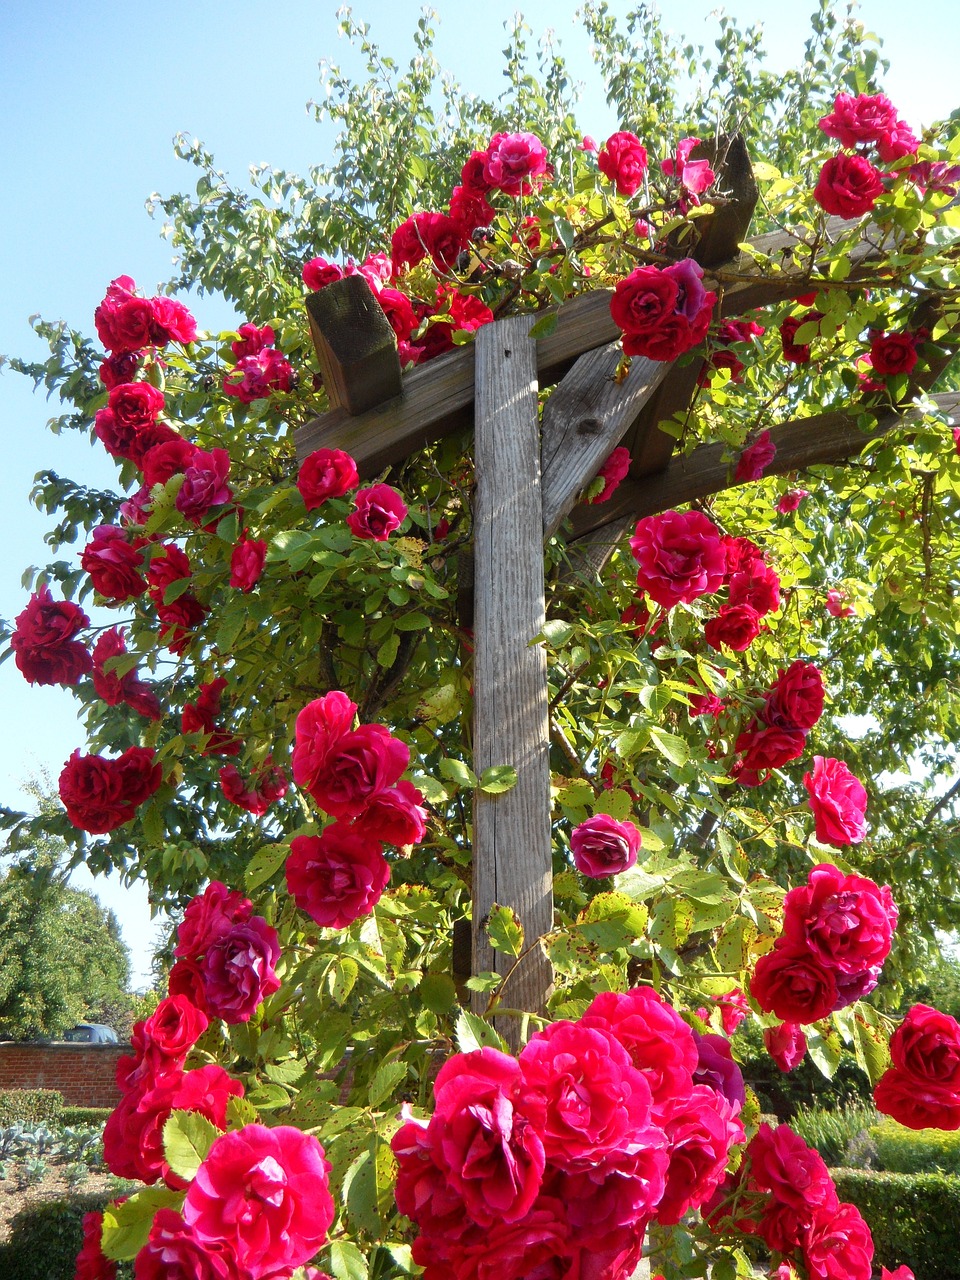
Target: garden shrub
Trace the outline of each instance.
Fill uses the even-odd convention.
[[[110,1199],[109,1194],[89,1194],[29,1205],[13,1217],[9,1242],[0,1248],[0,1275],[5,1280],[71,1280],[75,1273],[75,1260],[83,1242],[83,1218],[87,1212],[103,1209]],[[121,1266],[117,1280],[129,1280],[130,1271]]]
[[[800,1107],[789,1124],[808,1144],[816,1149],[830,1167],[844,1164],[849,1145],[862,1133],[871,1129],[878,1119],[876,1110],[871,1106],[857,1102],[845,1104],[836,1110]]]
[[[85,1107],[79,1107],[65,1106],[62,1111],[61,1122],[64,1127],[73,1127],[96,1126],[105,1124],[111,1113],[111,1108]]]
[[[44,1122],[58,1125],[63,1122],[64,1104],[64,1097],[59,1091],[39,1089],[0,1089],[0,1128],[19,1122],[30,1125]]]
[[[942,1172],[956,1175],[960,1173],[960,1133],[939,1131],[934,1129],[910,1130],[891,1120],[885,1120],[871,1128],[870,1133],[874,1141],[882,1169],[894,1173],[909,1174],[927,1172]]]
[[[958,1223],[960,1219],[960,1178],[938,1173],[903,1174],[834,1168],[832,1174],[841,1201],[855,1204],[871,1228],[875,1246],[874,1266],[892,1268],[905,1264],[924,1280],[960,1280],[960,1249],[958,1245]]]

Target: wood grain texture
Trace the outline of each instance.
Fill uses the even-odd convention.
[[[402,376],[395,334],[367,281],[360,274],[346,277],[308,295],[306,305],[312,336],[330,405],[356,415],[400,393]]]
[[[670,364],[635,358],[623,383],[613,381],[622,355],[619,344],[611,344],[581,356],[547,401],[543,412],[541,450],[543,522],[543,537],[551,537],[614,448],[620,443],[671,368]]]
[[[514,317],[482,328],[477,335],[475,566],[474,767],[478,774],[492,765],[513,764],[519,777],[515,788],[496,797],[477,791],[474,804],[473,885],[474,971],[508,972],[514,961],[491,948],[483,927],[494,903],[511,907],[521,920],[528,945],[552,928],[552,858],[550,825],[549,730],[545,651],[528,643],[545,625],[536,357],[534,342],[527,336],[532,317]],[[501,1002],[505,1007],[542,1011],[552,979],[549,963],[536,947],[506,983]],[[516,1019],[500,1019],[500,1032],[513,1039],[520,1029]]]

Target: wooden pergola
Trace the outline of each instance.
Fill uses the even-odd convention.
[[[517,786],[502,795],[475,794],[473,838],[473,971],[507,972],[513,961],[492,949],[483,927],[495,902],[514,909],[529,942],[550,932],[553,921],[547,673],[544,646],[529,644],[545,623],[543,543],[570,516],[568,547],[581,572],[594,574],[635,520],[720,491],[733,484],[722,445],[704,445],[685,457],[673,457],[675,440],[657,425],[686,411],[696,390],[702,359],[683,365],[634,358],[624,380],[614,380],[621,354],[608,291],[592,291],[559,307],[554,331],[536,341],[529,336],[536,314],[516,315],[480,328],[474,342],[401,376],[395,336],[367,283],[353,275],[310,296],[306,304],[331,409],[297,431],[296,446],[300,458],[321,447],[339,447],[354,456],[361,477],[370,478],[452,432],[472,426],[475,435],[474,582],[474,770],[512,763],[518,774]],[[758,194],[740,139],[732,140],[718,186],[732,194],[710,217],[698,220],[700,237],[693,254],[706,271],[705,284],[718,290],[718,313],[728,317],[803,293],[812,266],[809,249],[783,232],[762,236],[750,242],[777,269],[758,270],[753,256],[740,252]],[[766,474],[788,473],[817,464],[842,463],[903,420],[901,412],[880,412],[868,432],[856,423],[865,406],[851,407],[777,425],[770,433],[778,451]],[[511,974],[500,1003],[519,1010],[541,1011],[552,983],[551,966],[536,946]],[[631,450],[630,475],[604,505],[576,505],[603,462],[619,443]],[[881,250],[865,234],[851,255],[851,278],[868,269]],[[946,357],[919,376],[909,394],[929,389],[947,363]],[[941,409],[952,414],[960,398],[955,392],[934,398]],[[826,233],[834,238],[852,225],[834,218]],[[540,416],[537,391],[555,387]]]

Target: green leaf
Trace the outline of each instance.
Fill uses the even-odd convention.
[[[481,773],[479,781],[479,790],[489,794],[502,794],[512,789],[517,784],[517,771],[513,766],[509,765],[490,766]]]
[[[553,649],[558,649],[565,645],[577,629],[574,624],[558,619],[551,619],[546,622],[542,630],[541,635]],[[538,643],[536,639],[530,643]]]
[[[660,729],[655,726],[650,726],[649,731],[650,741],[658,751],[675,765],[681,766],[687,763],[689,759],[689,750],[686,741],[678,736]]]
[[[601,796],[595,799],[591,806],[595,814],[604,814],[612,817],[618,821],[623,821],[629,818],[635,804],[629,793],[621,789],[613,789],[604,792]]]
[[[456,984],[450,975],[442,973],[426,973],[419,986],[420,997],[426,1008],[439,1015],[445,1015],[455,1006],[457,998]]]
[[[431,625],[431,620],[425,613],[417,611],[407,614],[397,619],[395,626],[398,631],[403,632],[426,629]]]
[[[438,770],[443,777],[461,787],[467,789],[474,789],[478,784],[478,779],[472,770],[465,764],[459,760],[444,757],[439,761]]]
[[[173,1110],[163,1127],[163,1141],[164,1155],[173,1172],[188,1180],[193,1178],[220,1132],[211,1122],[197,1112]]]
[[[283,864],[289,852],[289,846],[285,844],[270,844],[261,848],[248,863],[244,873],[244,883],[248,892],[252,890],[272,877]]]
[[[807,1044],[809,1056],[820,1071],[827,1079],[831,1079],[835,1074],[840,1062],[842,1054],[841,1040],[835,1031],[830,1031],[825,1035],[811,1028],[807,1035]]]
[[[523,929],[513,910],[509,907],[495,904],[491,908],[486,927],[487,934],[494,949],[515,957],[521,955],[524,940]]]
[[[370,1081],[368,1089],[369,1105],[374,1108],[379,1108],[394,1092],[397,1086],[405,1077],[408,1069],[404,1063],[395,1061],[388,1061],[381,1064]]]
[[[280,1084],[272,1081],[261,1081],[254,1090],[247,1095],[248,1101],[260,1110],[272,1110],[290,1105],[290,1092]]]
[[[291,1058],[278,1062],[268,1062],[264,1069],[266,1076],[273,1082],[281,1085],[294,1083],[303,1076],[307,1064],[300,1060]]]
[[[327,985],[331,996],[338,1006],[342,1006],[346,1001],[356,982],[359,975],[359,966],[356,960],[348,956],[342,956],[335,961],[327,977]]]
[[[350,1166],[344,1178],[342,1189],[342,1198],[352,1224],[360,1231],[375,1239],[380,1235],[381,1223],[377,1204],[375,1159],[372,1150],[369,1148],[359,1154]]]
[[[866,1006],[858,1005],[853,1027],[854,1035],[854,1051],[858,1064],[867,1075],[872,1086],[876,1084],[889,1066],[890,1060],[889,1046],[883,1034],[862,1015]]]
[[[142,1189],[122,1203],[108,1205],[104,1211],[101,1249],[108,1258],[117,1261],[133,1259],[146,1243],[157,1210],[161,1208],[180,1209],[186,1192],[177,1192],[161,1186],[151,1186]]]
[[[400,635],[394,630],[379,647],[376,654],[376,661],[381,668],[390,668],[396,659],[400,642]]]
[[[637,755],[646,745],[650,738],[650,727],[645,725],[637,728],[629,728],[620,733],[614,741],[614,748],[618,757],[625,760]]]
[[[500,1036],[488,1022],[464,1009],[457,1018],[455,1036],[458,1049],[463,1054],[486,1046],[505,1050],[506,1046]]]
[[[424,721],[442,724],[450,722],[460,713],[461,701],[455,684],[447,683],[425,693],[417,707],[417,716]]]
[[[333,1240],[330,1246],[330,1269],[335,1280],[368,1280],[368,1266],[364,1256],[354,1243],[347,1240]]]
[[[544,313],[542,317],[533,324],[529,331],[528,336],[535,340],[548,337],[556,330],[558,322],[558,313],[552,310]]]

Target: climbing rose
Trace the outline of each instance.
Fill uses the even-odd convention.
[[[232,496],[232,490],[227,482],[230,466],[229,453],[223,449],[214,449],[210,452],[196,449],[184,473],[184,479],[176,499],[176,509],[193,523],[199,523],[211,507],[227,504]]]
[[[134,295],[135,283],[129,276],[121,276],[111,282],[104,298],[95,311],[94,322],[99,337],[105,348],[114,355],[138,351],[144,347],[153,345],[152,330],[154,311],[151,301]]]
[[[189,1187],[183,1209],[183,1218],[201,1244],[223,1247],[234,1259],[244,1275],[254,1280],[289,1271],[309,1261],[326,1240],[335,1212],[328,1181],[329,1165],[317,1139],[291,1126],[268,1128],[256,1123],[216,1138]]]
[[[584,875],[596,878],[604,878],[620,873],[635,865],[641,842],[641,834],[635,824],[629,821],[618,821],[605,814],[597,814],[578,825],[572,833],[570,844],[575,864]]]
[[[355,498],[355,509],[345,520],[357,539],[384,541],[398,528],[406,517],[408,509],[397,491],[387,484],[382,483],[358,491]]]
[[[604,480],[604,487],[597,495],[590,499],[591,504],[598,504],[608,501],[628,473],[631,463],[630,451],[626,448],[621,446],[614,449],[598,471],[597,475]]]
[[[908,1127],[916,1129],[929,1127],[949,1130],[960,1129],[960,1026],[954,1018],[926,1005],[916,1003],[890,1038],[891,1065],[875,1087],[874,1098],[878,1109]]]
[[[75,638],[78,632],[89,624],[89,618],[79,606],[69,601],[54,601],[48,586],[42,583],[31,597],[25,609],[17,616],[10,643],[17,667],[29,683],[45,685],[74,685],[92,669],[93,659],[83,643]]]
[[[92,538],[81,553],[81,566],[90,576],[95,590],[107,600],[118,603],[138,597],[146,591],[147,583],[139,572],[143,565],[144,558],[141,552],[129,542],[123,529],[112,525],[100,525],[94,530]]]
[[[231,342],[231,351],[234,357],[238,360],[247,356],[256,355],[266,347],[272,347],[275,341],[275,331],[269,324],[260,327],[248,322],[240,325],[237,331],[239,337]]]
[[[861,782],[852,774],[844,762],[828,757],[814,756],[814,770],[805,774],[803,780],[809,796],[808,803],[814,814],[816,835],[818,840],[838,847],[861,842],[866,834],[865,814],[867,802],[867,793]]]
[[[195,896],[187,906],[177,934],[178,940],[174,953],[177,957],[199,957],[220,937],[230,932],[234,925],[245,923],[251,918],[253,904],[238,891],[228,889],[223,882],[213,880],[201,894]]]
[[[200,1241],[178,1212],[169,1208],[161,1208],[155,1213],[147,1243],[140,1249],[134,1260],[134,1280],[233,1280],[236,1272],[233,1257],[220,1246]]]
[[[836,589],[830,588],[827,593],[825,605],[826,610],[832,617],[843,618],[851,616],[855,613],[854,607],[843,603],[845,598],[843,593]]]
[[[814,664],[796,660],[786,669],[780,668],[777,679],[767,693],[761,715],[762,720],[769,726],[785,729],[810,730],[818,722],[822,714],[824,702],[824,687],[822,673]]]
[[[76,1258],[76,1268],[74,1280],[115,1280],[118,1265],[103,1254],[102,1245],[103,1211],[92,1211],[85,1214],[82,1221],[83,1239],[82,1247]]]
[[[718,529],[705,515],[696,511],[681,512],[668,511],[659,515],[647,517],[639,521],[630,542],[631,551],[638,565],[638,587],[664,608],[670,608],[680,602],[689,603],[700,596],[718,590],[726,575],[726,555]]]
[[[246,593],[251,591],[258,581],[263,571],[267,550],[267,541],[243,537],[234,547],[231,554],[231,566],[230,585]]]
[[[704,159],[692,161],[689,158],[693,150],[700,145],[700,138],[689,137],[679,142],[675,157],[661,161],[661,170],[667,176],[675,178],[694,199],[693,203],[699,203],[696,197],[706,191],[715,180],[715,174],[708,160]]]
[[[619,131],[611,135],[601,147],[598,157],[598,168],[615,185],[618,196],[631,197],[642,186],[647,167],[647,152],[636,135],[628,131]]]
[[[675,1109],[666,1125],[670,1163],[665,1191],[657,1212],[657,1221],[664,1225],[675,1225],[690,1208],[696,1208],[710,1198],[723,1179],[731,1146],[745,1139],[743,1126],[737,1115],[739,1108],[707,1085],[695,1084],[687,1100]]]
[[[789,1073],[802,1061],[806,1051],[806,1037],[801,1027],[797,1023],[785,1022],[774,1027],[766,1028],[763,1033],[764,1046],[782,1073]]]
[[[305,263],[302,269],[302,279],[307,288],[313,291],[318,291],[330,284],[343,278],[344,272],[340,266],[327,260],[320,255]]]
[[[858,217],[870,211],[883,191],[882,175],[866,159],[858,154],[851,155],[841,154],[825,162],[814,192],[814,198],[828,214],[849,218]]]
[[[837,986],[833,971],[803,946],[787,946],[780,939],[774,949],[759,959],[750,986],[751,995],[765,1012],[772,1012],[783,1021],[807,1025],[826,1017],[837,1005]]]
[[[116,670],[106,671],[106,664],[110,658],[126,655],[127,651],[124,633],[118,628],[112,628],[100,635],[94,647],[92,679],[97,694],[110,706],[116,706],[124,703],[143,716],[152,720],[159,720],[163,717],[159,699],[147,684],[138,678],[135,668],[125,671],[121,676]]]
[[[757,786],[764,782],[770,771],[779,768],[803,754],[806,738],[806,730],[771,727],[762,727],[755,721],[737,737],[734,750],[742,757],[731,773],[742,785]]]
[[[775,458],[776,445],[772,443],[769,431],[763,431],[754,443],[742,451],[737,462],[734,478],[737,483],[759,480]]]
[[[610,305],[611,316],[623,332],[623,350],[626,355],[644,357],[657,361],[673,360],[703,340],[708,330],[716,295],[703,289],[702,268],[689,257],[664,268],[653,266],[638,267],[616,285]]]
[[[738,1109],[742,1108],[746,1101],[746,1091],[741,1069],[733,1057],[729,1042],[724,1036],[713,1033],[695,1033],[699,1061],[693,1076],[693,1083],[708,1086]],[[732,1034],[732,1030],[728,1030],[727,1034]]]
[[[158,789],[162,781],[162,765],[156,761],[153,748],[131,747],[115,760],[96,755],[82,756],[77,748],[64,766],[59,778],[59,794],[71,824],[92,834],[104,834],[132,820],[138,807]]]
[[[308,511],[320,506],[330,498],[341,497],[358,483],[357,467],[352,457],[342,450],[324,448],[315,451],[306,457],[300,465],[297,480],[297,487]]]
[[[750,604],[728,604],[721,606],[718,615],[707,622],[704,629],[704,636],[708,644],[718,650],[724,645],[735,651],[744,651],[760,633],[761,627],[758,613]]]
[[[537,180],[547,172],[547,152],[541,140],[534,134],[526,132],[512,134],[498,133],[492,137],[484,155],[483,175],[488,187],[498,189],[509,196],[530,195],[534,189]]]
[[[903,331],[890,333],[880,332],[871,334],[870,359],[874,372],[884,377],[910,373],[916,365],[918,358],[916,337],[912,334]]]
[[[423,796],[409,781],[401,779],[396,785],[373,793],[354,822],[354,830],[379,842],[400,846],[404,846],[418,843],[423,839],[426,829],[427,813],[423,806]]]
[[[860,143],[875,143],[895,126],[897,119],[896,109],[888,98],[882,94],[854,96],[841,92],[835,99],[833,111],[819,120],[819,127],[827,136],[838,140],[843,147],[853,151]]]
[[[280,352],[271,347],[263,347],[254,355],[242,357],[233,369],[227,371],[223,384],[224,394],[238,398],[243,403],[248,404],[258,399],[268,398],[273,391],[289,391],[293,385],[294,373],[292,366]]]
[[[141,352],[125,352],[109,356],[101,364],[98,371],[100,379],[109,392],[116,385],[132,382],[140,367]]]
[[[383,855],[380,844],[346,823],[336,822],[324,829],[319,837],[297,836],[291,842],[291,852],[285,865],[288,890],[299,908],[323,927],[346,928],[357,918],[370,913],[382,895],[390,876],[390,867]]]
[[[827,1210],[817,1218],[803,1241],[803,1256],[809,1280],[871,1280],[874,1246],[869,1228],[854,1204],[841,1203],[836,1211]]]
[[[201,685],[195,702],[185,702],[181,715],[181,733],[186,734],[204,734],[205,740],[200,747],[201,755],[238,755],[244,746],[241,739],[217,727],[216,721],[221,712],[221,702],[223,693],[227,687],[227,681],[223,676]]]
[[[357,706],[341,691],[335,690],[307,704],[298,715],[296,721],[296,741],[292,759],[294,782],[303,789],[309,791],[316,785],[343,738],[352,728]]]
[[[797,510],[805,497],[809,496],[809,492],[800,488],[795,488],[789,490],[782,494],[777,503],[777,511],[781,514],[787,514]]]
[[[272,764],[272,758],[268,756],[261,767],[256,770],[247,785],[235,765],[225,765],[218,771],[222,791],[228,801],[259,817],[264,815],[275,801],[283,797],[288,789],[287,780],[282,770]]]
[[[793,887],[784,898],[784,941],[807,947],[821,962],[837,974],[856,974],[883,964],[889,952],[898,914],[889,888],[864,877],[845,874],[831,864],[820,864],[811,870],[806,884]]]
[[[211,1017],[220,1018],[231,1024],[246,1023],[264,1000],[279,989],[281,983],[274,970],[281,956],[277,931],[260,916],[252,916],[246,921],[234,925],[207,947],[201,970],[206,1008]]]

